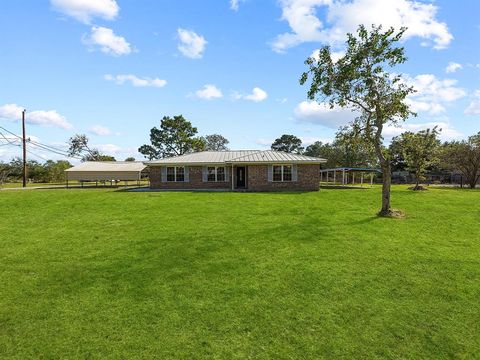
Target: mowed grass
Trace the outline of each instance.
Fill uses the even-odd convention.
[[[380,358],[476,358],[480,352],[480,191],[446,189],[412,192],[403,187],[395,187],[392,195],[394,207],[405,210],[407,217],[401,220],[376,218],[380,197],[380,189],[350,190],[324,190],[312,193],[193,193],[177,192],[136,193],[111,190],[54,190],[6,191],[0,193],[0,358],[35,359],[93,358],[131,359],[140,358],[205,359]]]

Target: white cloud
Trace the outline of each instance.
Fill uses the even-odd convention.
[[[48,127],[51,126],[62,128],[65,129],[70,129],[74,126],[68,122],[65,117],[61,115],[55,110],[35,110],[37,111],[27,112],[26,115],[26,123],[44,126]],[[6,104],[0,107],[0,118],[9,119],[7,120],[17,121],[21,120],[21,113],[24,108],[18,105],[14,104]]]
[[[178,50],[185,56],[189,58],[196,59],[202,58],[204,52],[206,47],[207,42],[204,37],[194,32],[195,31],[180,28],[179,27],[177,31],[180,41],[178,45]]]
[[[101,136],[106,136],[111,135],[111,133],[110,129],[104,126],[100,125],[94,125],[89,128],[90,133]]]
[[[125,150],[114,144],[97,144],[92,146],[92,147],[97,149],[102,153],[109,154],[107,155],[112,155],[116,154],[121,153]]]
[[[386,126],[383,132],[383,135],[386,140],[389,141],[395,136],[397,136],[406,131],[417,132],[422,130],[431,129],[436,126],[441,130],[440,137],[443,141],[447,141],[456,139],[460,139],[464,137],[464,135],[454,128],[450,123],[442,121],[437,122],[417,123],[403,123],[399,126],[394,126],[390,125]]]
[[[412,111],[417,112],[427,112],[432,115],[438,115],[446,111],[445,106],[444,105],[455,101],[466,96],[465,90],[456,86],[458,80],[450,79],[438,79],[434,74],[421,74],[414,77],[411,77],[407,75],[404,76],[406,83],[414,88],[417,92],[411,95],[407,98],[407,102],[411,107]]]
[[[245,0],[230,0],[230,8],[235,11],[238,11],[239,9],[240,2],[241,3],[245,2]]]
[[[467,115],[480,115],[480,90],[477,90],[474,95],[474,99],[470,102],[469,106],[465,109],[464,113]]]
[[[345,41],[346,32],[355,32],[359,24],[374,24],[397,28],[404,26],[408,28],[403,38],[419,37],[424,39],[424,44],[433,43],[433,48],[440,49],[447,47],[453,38],[444,22],[439,22],[436,18],[438,7],[433,4],[407,0],[354,0],[350,1],[336,0],[280,0],[282,11],[282,19],[288,22],[291,32],[278,35],[271,47],[278,52],[283,52],[287,49],[305,42],[321,42],[337,47]],[[316,12],[320,8],[325,11],[325,23],[321,21]]]
[[[267,92],[262,89],[258,87],[254,87],[251,94],[241,94],[237,92],[232,93],[232,98],[235,100],[239,100],[241,99],[256,102],[260,102],[265,100],[268,96]]]
[[[288,98],[277,98],[276,101],[280,104],[285,104],[288,100]]]
[[[104,75],[104,79],[108,81],[113,81],[120,86],[126,82],[130,82],[134,87],[156,87],[160,88],[165,86],[167,83],[167,81],[162,79],[145,77],[141,78],[131,74],[122,74],[114,76],[109,74]]]
[[[88,45],[99,46],[101,51],[106,54],[112,55],[114,56],[127,55],[132,52],[132,46],[128,43],[124,37],[116,35],[112,29],[104,27],[99,26],[95,26],[91,28],[91,34],[83,37],[83,41]]]
[[[330,56],[331,54],[331,58],[334,63],[338,61],[341,58],[345,56],[345,51],[331,51]],[[318,49],[314,51],[313,51],[311,55],[309,56],[317,60],[319,60],[319,56],[320,50]]]
[[[112,20],[116,18],[119,11],[119,7],[115,0],[51,0],[51,3],[54,9],[64,14],[72,17],[84,23],[90,23],[92,19],[96,17],[108,20]]]
[[[445,72],[448,73],[453,73],[457,71],[458,70],[462,69],[464,67],[460,64],[455,62],[449,62],[446,68],[445,67]]]
[[[201,89],[196,91],[195,93],[198,98],[209,100],[217,98],[221,98],[224,96],[223,95],[220,89],[218,89],[215,85],[211,84],[207,84]]]
[[[329,105],[325,103],[320,103],[313,101],[301,101],[294,110],[294,115],[297,120],[325,126],[334,129],[347,124],[354,120],[358,115],[357,113],[347,108],[334,107],[332,110]]]

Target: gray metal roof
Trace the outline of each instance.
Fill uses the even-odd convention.
[[[278,151],[269,150],[265,151],[261,151],[233,159],[229,162],[234,163],[267,163],[282,162],[305,163],[323,163],[327,161],[325,159],[296,154],[289,153]]]
[[[64,171],[71,172],[96,172],[94,171],[102,172],[106,172],[110,171],[115,172],[121,171],[124,172],[126,171],[139,172],[145,169],[146,165],[141,162],[133,162],[111,161],[97,161],[95,162],[91,161],[87,161],[66,170]]]
[[[149,165],[187,164],[191,165],[210,164],[237,163],[265,163],[282,162],[305,163],[322,163],[327,161],[325,159],[317,158],[301,155],[269,150],[265,151],[255,150],[240,150],[238,151],[208,151],[192,153],[174,157],[167,158],[146,162],[144,164]]]

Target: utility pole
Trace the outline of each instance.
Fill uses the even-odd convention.
[[[26,111],[25,108],[22,112],[22,134],[23,154],[23,187],[26,187],[27,177],[27,171],[26,152],[26,139],[25,120],[25,115]]]

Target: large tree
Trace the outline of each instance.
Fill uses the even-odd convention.
[[[289,153],[295,153],[299,154],[303,152],[302,141],[294,135],[285,134],[278,138],[271,144],[271,149],[277,151],[281,151]]]
[[[154,127],[150,130],[150,139],[151,145],[143,145],[137,150],[150,160],[161,158],[176,156],[195,151],[203,150],[205,145],[201,139],[195,136],[198,132],[197,128],[195,127],[181,115],[172,117],[164,116],[161,121],[160,128]]]
[[[393,214],[390,201],[391,185],[391,165],[383,145],[383,131],[386,126],[396,124],[405,120],[413,114],[404,99],[415,90],[407,85],[399,74],[389,73],[387,70],[407,61],[403,48],[397,45],[406,29],[404,28],[397,32],[392,28],[384,32],[381,26],[373,26],[369,31],[364,25],[360,25],[356,35],[352,34],[347,35],[345,56],[336,61],[332,60],[330,46],[325,46],[320,49],[318,58],[309,57],[305,62],[309,69],[301,75],[300,83],[304,84],[311,78],[310,86],[307,95],[310,100],[325,101],[332,107],[346,107],[356,111],[359,115],[349,125],[353,133],[370,143],[374,148],[383,173],[382,204],[379,216],[389,216]]]
[[[201,141],[205,142],[204,143],[204,150],[211,151],[224,151],[229,150],[228,146],[229,142],[230,141],[223,136],[219,134],[210,134],[212,135],[208,135],[201,137]]]
[[[393,157],[403,159],[406,169],[415,174],[416,183],[413,190],[418,190],[422,189],[419,185],[420,181],[424,179],[425,172],[431,167],[438,163],[438,152],[440,144],[440,140],[438,138],[439,132],[436,126],[432,129],[428,129],[420,131],[416,133],[410,132],[405,132],[398,136],[393,138],[390,147],[390,152]]]
[[[467,140],[447,142],[442,146],[441,157],[441,165],[453,171],[459,170],[466,179],[466,181],[472,189],[473,187],[474,189],[480,178],[480,132],[475,135],[471,136]]]
[[[91,147],[89,144],[89,139],[86,135],[82,134],[77,134],[69,139],[68,143],[69,147],[68,152],[69,156],[81,156],[83,161],[115,161],[115,158],[111,156],[103,154],[96,148]]]

